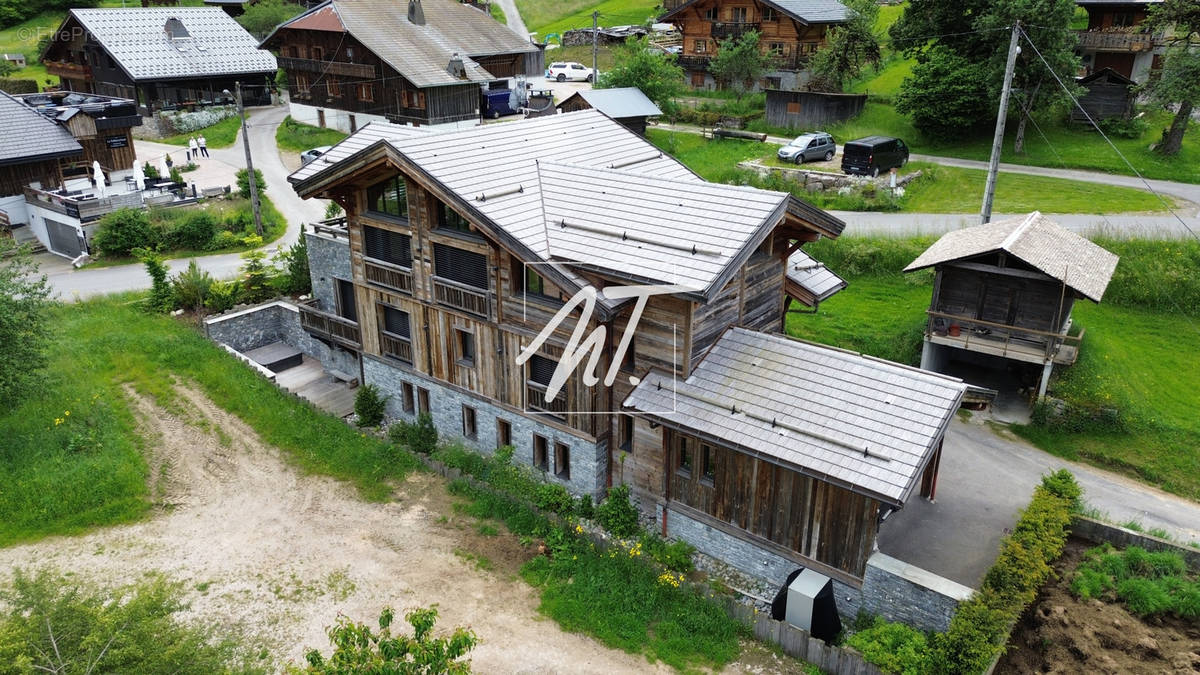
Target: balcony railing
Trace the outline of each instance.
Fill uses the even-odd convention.
[[[355,350],[361,349],[361,338],[358,323],[332,313],[323,311],[311,304],[303,304],[298,307],[300,314],[301,326],[307,332],[317,337],[332,341]]]
[[[134,192],[104,197],[81,196],[77,197],[49,192],[26,186],[24,190],[26,203],[50,210],[78,220],[83,224],[96,220],[109,213],[125,207],[134,208],[141,208],[144,204],[141,192]]]
[[[369,258],[364,261],[364,271],[365,277],[368,282],[394,290],[410,294],[412,293],[412,269],[378,260]]]
[[[1059,332],[1040,330],[935,311],[927,310],[928,320],[926,334],[941,342],[952,342],[965,349],[1025,360],[1037,359],[1069,364],[1075,362],[1085,331],[1072,336],[1065,330]]]
[[[334,239],[348,240],[348,233],[347,222],[345,217],[328,219],[309,224],[314,234],[317,234]]]
[[[711,58],[710,56],[692,55],[679,55],[677,58],[677,63],[684,71],[707,71]]]
[[[62,77],[75,78],[89,78],[93,75],[90,66],[62,61],[45,61],[44,64],[49,74]]]
[[[759,30],[760,26],[760,22],[713,22],[711,25],[711,35],[714,39],[721,40],[729,38],[734,39],[739,38],[746,33]]]
[[[526,390],[527,409],[546,412],[556,416],[565,418],[568,406],[566,398],[566,390],[560,390],[552,400],[546,402],[545,398],[547,387],[537,382],[527,381]]]
[[[381,353],[385,356],[394,358],[411,365],[413,362],[413,351],[411,339],[383,331],[381,331],[379,336]]]
[[[286,70],[295,70],[328,74],[332,75],[366,79],[372,79],[377,77],[375,65],[366,64],[357,64],[344,62],[309,59],[290,57],[280,57],[277,64]]]
[[[780,70],[803,70],[807,68],[811,56],[807,54],[793,54],[791,55],[771,55],[770,62],[773,68]]]
[[[489,293],[485,290],[470,286],[440,277],[433,277],[434,294],[436,302],[474,314],[487,317],[489,309]]]
[[[1081,48],[1105,51],[1136,52],[1151,51],[1163,38],[1162,34],[1135,32],[1107,31],[1078,31],[1079,44]]]

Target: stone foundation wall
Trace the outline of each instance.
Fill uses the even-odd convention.
[[[769,166],[758,160],[739,162],[738,167],[756,172],[763,177],[776,173],[805,186],[811,192],[834,190],[845,188],[860,188],[874,182],[876,189],[891,189],[890,175],[882,174],[877,178],[805,169]],[[922,171],[918,170],[901,176],[897,176],[896,187],[903,187],[922,175]]]
[[[334,238],[323,234],[305,233],[309,264],[309,270],[313,297],[318,300],[321,309],[332,312],[337,309],[334,279],[353,280],[348,239]]]
[[[548,471],[544,474],[548,482],[561,484],[573,494],[600,497],[606,489],[606,448],[600,443],[541,422],[534,418],[494,404],[486,399],[451,386],[402,366],[368,355],[363,358],[364,383],[373,384],[390,397],[387,403],[387,418],[412,422],[417,415],[403,410],[403,383],[430,391],[430,411],[441,438],[447,441],[461,441],[464,445],[488,455],[497,448],[497,419],[506,420],[511,426],[515,462],[533,466],[533,433],[548,438]],[[557,441],[569,446],[570,474],[568,479],[556,476],[554,464],[554,445]],[[463,435],[463,405],[476,409],[476,437],[470,440]]]
[[[944,631],[959,602],[970,596],[971,589],[880,553],[876,552],[869,558],[861,589],[833,578],[833,587],[839,613],[845,622],[853,621],[860,609],[924,630]],[[670,509],[667,520],[667,536],[686,541],[703,553],[721,561],[777,590],[783,585],[789,573],[802,565],[676,511]],[[661,523],[662,509],[661,504],[657,511]]]
[[[206,335],[213,341],[227,345],[241,353],[275,342],[282,341],[298,349],[307,355],[320,361],[326,369],[334,369],[356,377],[360,375],[359,358],[355,353],[336,347],[331,348],[307,333],[301,327],[298,308],[293,304],[282,301],[274,301],[266,304],[225,313],[205,320]]]

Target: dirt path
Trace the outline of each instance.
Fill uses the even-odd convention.
[[[47,565],[113,586],[135,581],[148,572],[161,572],[185,584],[185,599],[192,604],[184,618],[200,618],[245,636],[253,647],[267,647],[277,663],[301,663],[306,647],[328,648],[324,629],[341,613],[372,624],[384,604],[402,609],[439,604],[439,627],[470,626],[482,640],[471,656],[478,672],[533,673],[570,672],[595,673],[655,671],[645,658],[606,648],[588,637],[563,632],[555,623],[537,614],[537,594],[513,575],[526,553],[510,536],[483,536],[473,521],[456,513],[441,481],[426,474],[414,475],[400,488],[397,501],[385,504],[364,503],[349,486],[327,478],[301,475],[284,462],[278,450],[264,445],[250,428],[194,392],[180,388],[182,409],[170,413],[131,392],[153,451],[151,485],[162,505],[161,514],[141,523],[0,550],[0,582],[7,581],[14,566],[32,568]],[[482,571],[466,551],[484,551],[492,569]]]

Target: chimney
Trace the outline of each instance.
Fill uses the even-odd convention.
[[[454,77],[461,79],[465,79],[466,75],[464,62],[458,53],[454,53],[449,62],[447,68],[447,72]]]
[[[425,18],[420,0],[409,0],[408,11],[408,20],[415,25],[425,25]]]

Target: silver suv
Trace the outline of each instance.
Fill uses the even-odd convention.
[[[812,160],[831,161],[836,153],[836,145],[832,137],[828,133],[815,132],[803,134],[779,149],[777,155],[780,160],[794,162],[798,164]]]

